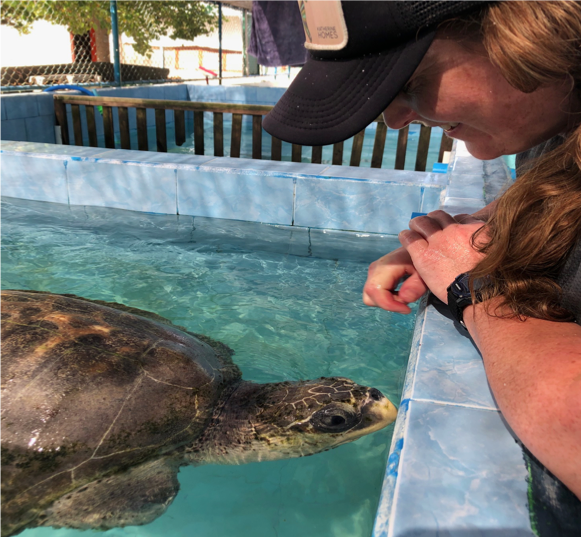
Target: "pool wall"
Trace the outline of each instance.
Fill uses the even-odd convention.
[[[381,170],[283,162],[274,162],[62,146],[22,142],[2,143],[2,192],[5,196],[78,205],[106,206],[148,212],[195,215],[263,222],[299,227],[393,234],[406,227],[412,212],[425,212],[439,207],[452,213],[474,212],[496,197],[511,178],[504,160],[479,161],[470,156],[462,143],[455,144],[447,174]],[[374,528],[374,536],[405,537],[415,536],[472,535],[532,536],[527,505],[527,473],[521,451],[501,415],[488,386],[480,355],[471,341],[457,330],[452,321],[424,298],[419,308],[405,384]]]
[[[283,93],[285,88],[278,88],[247,86],[215,86],[188,84],[133,86],[121,88],[97,88],[98,95],[108,97],[127,97],[145,99],[156,99],[190,101],[274,105]],[[1,122],[1,140],[56,143],[53,95],[50,91],[18,94],[4,94],[0,96]],[[103,123],[100,115],[96,114],[95,118],[98,137],[103,135]],[[129,109],[130,129],[136,129],[135,109]],[[155,123],[154,110],[147,110],[148,126],[154,127]],[[173,113],[169,110],[166,114],[166,124],[174,123]],[[84,138],[88,139],[84,113],[81,114]],[[71,111],[68,116],[70,139],[73,139]],[[113,114],[115,134],[119,132],[117,115]],[[185,118],[193,122],[193,114],[189,111]]]
[[[66,146],[25,142],[3,142],[2,147],[2,194],[6,196],[75,205],[90,205],[154,213],[190,215],[302,227],[393,234],[406,227],[413,213],[428,212],[437,208],[447,182],[446,174],[363,168],[205,156]]]
[[[373,537],[433,537],[445,535],[521,537],[534,536],[529,517],[527,489],[528,474],[522,452],[500,412],[488,385],[481,357],[473,343],[441,308],[424,298],[418,312],[409,363],[374,529]],[[451,214],[470,213],[481,208],[500,193],[508,180],[508,168],[499,161],[478,161],[469,155],[463,144],[457,143],[453,152],[449,180],[441,208]]]

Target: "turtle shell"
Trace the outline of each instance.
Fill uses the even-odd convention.
[[[155,314],[115,304],[87,300],[72,296],[28,291],[2,291],[2,494],[3,522],[7,518],[20,526],[33,518],[56,499],[71,490],[105,475],[115,473],[157,457],[179,455],[181,449],[202,433],[224,391],[231,389],[239,382],[241,373],[229,357],[233,352],[224,345],[205,337],[188,333]]]

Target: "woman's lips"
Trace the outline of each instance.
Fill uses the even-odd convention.
[[[447,124],[442,124],[441,127],[446,133],[453,131],[457,126],[458,128],[459,123],[445,123]]]

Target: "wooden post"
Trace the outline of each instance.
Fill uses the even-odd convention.
[[[262,159],[262,116],[260,115],[253,116],[252,139],[252,159]]]
[[[96,128],[95,117],[95,113],[94,106],[90,105],[86,105],[85,109],[89,139],[89,143],[91,147],[98,147],[98,141]]]
[[[453,150],[452,149],[453,143],[453,139],[448,136],[444,133],[443,132],[440,146],[438,158],[438,162],[443,162],[443,160],[444,152]]]
[[[166,113],[165,109],[155,109],[155,116],[156,136],[157,152],[167,152],[167,144],[166,121]]]
[[[64,101],[55,96],[54,101],[54,106],[57,126],[60,126],[61,130],[61,137],[63,145],[69,145],[68,121],[66,111],[66,105]]]
[[[194,139],[195,155],[204,155],[204,111],[194,111]]]
[[[273,136],[272,138],[271,145],[271,160],[277,161],[281,161],[282,157],[282,141],[279,139]]]
[[[425,171],[426,169],[427,159],[429,147],[431,131],[431,127],[421,125],[420,134],[418,144],[415,167],[415,171]]]
[[[175,134],[175,142],[177,146],[181,146],[185,143],[186,139],[185,116],[185,112],[182,110],[174,110]]]
[[[224,156],[223,131],[223,113],[219,112],[214,112],[213,116],[214,138],[214,156],[220,157]]]
[[[292,162],[301,162],[302,160],[302,145],[294,144],[292,144]]]
[[[406,155],[407,149],[407,144],[409,132],[409,124],[404,128],[399,130],[398,135],[398,139],[396,152],[395,165],[395,169],[399,170],[403,170],[405,166]]]
[[[387,126],[383,121],[379,121],[377,125],[371,162],[371,168],[381,168],[385,146],[386,137],[387,133]]]
[[[230,156],[236,158],[240,157],[241,142],[242,128],[242,124],[243,114],[232,114],[232,126],[231,141]]]
[[[136,121],[137,125],[138,145],[138,149],[142,151],[148,151],[149,149],[148,143],[147,122],[147,112],[146,108],[136,108]]]
[[[128,111],[127,107],[119,107],[118,110],[119,128],[120,132],[121,148],[124,149],[131,149],[130,138],[129,122],[128,115]]]
[[[321,146],[313,146],[312,148],[312,152],[311,163],[316,163],[321,164],[322,162],[322,151],[323,147]]]
[[[333,145],[333,147],[332,164],[341,166],[343,161],[343,154],[344,142],[338,142]]]
[[[80,110],[80,105],[72,104],[71,108],[73,123],[73,128],[75,140],[75,146],[83,146],[83,140],[81,119]]]
[[[364,138],[365,130],[361,130],[353,139],[353,142],[350,161],[350,166],[359,166],[361,161],[362,150]]]
[[[113,119],[112,106],[103,106],[103,118],[104,126],[105,146],[108,148],[115,149],[114,126]]]

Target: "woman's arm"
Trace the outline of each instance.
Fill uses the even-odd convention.
[[[581,500],[581,326],[574,323],[559,323],[530,318],[523,321],[493,317],[486,314],[483,304],[467,307],[464,313],[464,322],[482,355],[489,383],[501,411],[516,434],[532,453]]]
[[[581,327],[574,323],[559,323],[531,318],[523,320],[495,317],[494,300],[487,313],[484,303],[464,309],[464,321],[483,358],[490,386],[506,420],[521,440],[539,460],[581,499]],[[440,210],[427,216],[415,218],[410,224],[410,229],[400,233],[400,240],[408,252],[419,275],[429,288],[440,300],[447,302],[447,288],[457,275],[472,269],[482,255],[471,247],[470,236],[481,224],[466,217],[466,224],[460,225],[449,215]]]

